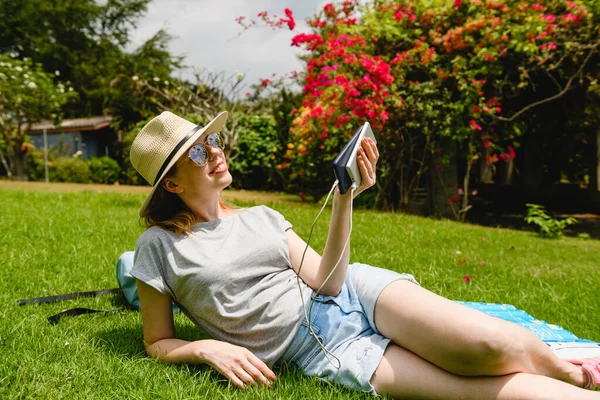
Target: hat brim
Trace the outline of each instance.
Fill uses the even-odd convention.
[[[200,129],[196,132],[183,144],[178,152],[173,156],[171,160],[164,169],[164,170],[147,196],[139,212],[141,218],[146,211],[158,187],[162,185],[162,181],[166,175],[181,157],[182,155],[186,153],[191,145],[203,134],[208,131],[213,132],[217,132],[221,130],[225,124],[228,116],[228,111],[223,111],[205,126]]]

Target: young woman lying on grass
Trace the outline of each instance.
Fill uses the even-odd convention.
[[[357,158],[363,182],[353,194],[334,192],[332,215],[326,244],[322,256],[309,247],[303,259],[306,244],[294,231],[290,223],[278,212],[263,206],[236,210],[221,202],[220,193],[233,182],[224,157],[219,133],[227,118],[225,111],[203,128],[166,111],[147,124],[136,137],[131,150],[131,163],[153,187],[139,213],[148,228],[137,241],[133,274],[138,281],[145,347],[150,356],[169,363],[208,363],[240,389],[248,385],[271,386],[277,377],[270,368],[284,362],[297,366],[307,373],[362,391],[410,399],[600,399],[600,393],[581,388],[596,389],[600,386],[600,359],[563,361],[531,332],[519,326],[452,302],[420,287],[412,276],[361,264],[349,264],[349,246],[345,246],[353,197],[375,184],[378,150],[373,140],[363,140]],[[190,342],[176,339],[171,304],[172,300],[213,339]],[[316,297],[309,325],[303,307]],[[328,352],[321,349],[317,336]]]

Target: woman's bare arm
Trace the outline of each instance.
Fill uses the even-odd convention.
[[[351,211],[352,196],[350,191],[342,196],[337,189],[334,195],[332,213],[327,240],[322,257],[310,247],[307,251],[302,265],[299,269],[306,243],[291,229],[287,231],[291,263],[293,268],[300,276],[305,283],[316,291],[323,285],[321,292],[327,295],[337,295],[341,289],[346,276],[349,260],[350,251],[349,234]],[[362,179],[359,188],[354,192],[354,196],[374,185],[376,180],[375,168],[379,155],[376,145],[371,139],[364,139],[358,152],[357,160]],[[335,271],[326,282],[326,279],[335,267]],[[344,248],[347,239],[349,244]]]
[[[204,363],[210,365],[227,378],[236,386],[243,387],[247,384],[256,385],[260,383],[271,387],[271,381],[276,380],[276,376],[265,363],[245,348],[220,341],[212,340],[201,340],[191,342],[175,338],[175,332],[171,301],[170,297],[162,294],[147,284],[136,280],[140,301],[143,326],[144,345],[147,353],[150,357],[166,363],[190,363],[197,364]]]

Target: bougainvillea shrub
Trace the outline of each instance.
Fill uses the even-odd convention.
[[[460,182],[443,182],[448,189],[448,202],[458,218],[463,219],[469,206],[469,196],[476,192],[471,185],[474,167],[480,164],[491,166],[513,160],[519,153],[519,137],[535,126],[539,129],[552,121],[532,121],[532,114],[549,103],[568,100],[580,102],[580,115],[588,115],[588,125],[598,107],[598,61],[599,31],[597,5],[589,1],[541,1],[537,3],[509,0],[403,1],[381,0],[362,2],[348,0],[326,4],[308,23],[311,31],[294,34],[290,44],[304,49],[305,71],[299,75],[303,88],[303,105],[294,111],[295,117],[285,162],[278,167],[300,182],[305,191],[317,198],[329,189],[328,180],[333,181],[331,162],[345,142],[364,121],[369,121],[378,139],[381,157],[379,166],[377,204],[386,208],[402,208],[407,206],[415,189],[423,185],[426,172],[435,179],[436,172],[455,161],[462,162]],[[265,13],[258,16],[274,28],[293,29],[296,25],[291,11],[287,9],[283,18],[271,18]],[[447,151],[448,139],[457,144],[459,155]]]

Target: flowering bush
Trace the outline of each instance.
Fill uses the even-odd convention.
[[[430,2],[378,0],[362,4],[354,0],[328,4],[308,22],[312,32],[296,34],[290,45],[305,48],[306,71],[303,76],[304,100],[296,115],[292,130],[294,141],[288,146],[286,166],[292,176],[303,181],[317,195],[328,189],[323,183],[323,176],[331,176],[330,163],[357,126],[366,120],[371,122],[381,150],[378,203],[387,208],[405,207],[430,165],[432,176],[450,161],[444,144],[449,139],[458,144],[464,166],[459,190],[462,194],[448,192],[448,198],[457,218],[463,219],[469,207],[470,182],[473,166],[482,161],[491,166],[499,162],[509,162],[517,156],[519,137],[526,131],[525,118],[529,118],[527,129],[547,123],[539,118],[532,124],[530,110],[572,94],[576,88],[589,88],[583,97],[591,97],[593,102],[582,103],[582,108],[597,107],[599,31],[593,3],[586,1],[570,1],[548,0],[535,3],[513,0],[463,0]],[[450,187],[457,182],[444,182],[445,186]]]

